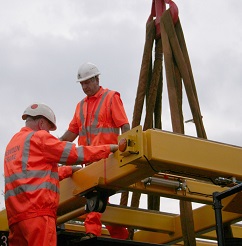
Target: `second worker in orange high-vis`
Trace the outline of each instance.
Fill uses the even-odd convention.
[[[106,89],[99,85],[99,77],[100,73],[96,65],[89,62],[85,62],[79,67],[77,77],[77,82],[81,84],[83,91],[87,96],[77,104],[73,118],[70,123],[67,131],[63,135],[59,140],[74,141],[78,136],[78,145],[92,146],[96,146],[104,144],[117,144],[119,132],[123,133],[131,129],[128,120],[122,101],[118,92],[112,90]],[[102,227],[101,218],[101,214],[96,212],[92,212],[87,215],[85,222],[86,236],[82,239],[87,239],[96,236],[100,236]],[[109,231],[111,237],[121,239],[128,239],[128,229],[120,226],[105,226]]]
[[[80,164],[99,160],[108,157],[110,153],[118,149],[118,145],[86,146],[77,146],[73,143],[61,141],[48,132],[56,130],[56,122],[55,115],[51,109],[46,105],[42,103],[35,103],[28,106],[21,117],[25,122],[25,126],[17,133],[11,139],[6,148],[4,160],[5,192],[5,202],[9,227],[9,246],[22,245],[40,246],[57,245],[56,224],[56,213],[59,201],[59,181],[64,178],[70,177],[80,167],[68,166],[58,167],[58,163],[67,165]]]

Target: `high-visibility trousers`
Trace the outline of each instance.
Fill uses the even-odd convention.
[[[53,246],[57,245],[56,223],[56,219],[52,217],[48,216],[43,216],[39,217],[34,217],[36,218],[27,219],[11,225],[9,229],[9,246],[15,246],[19,245],[24,246]]]
[[[86,233],[91,233],[97,235],[95,236],[100,236],[101,234],[102,227],[101,218],[101,213],[95,212],[92,212],[88,213],[84,223],[85,227]],[[117,226],[109,226],[107,225],[106,227],[109,232],[111,237],[113,238],[122,239],[127,239],[129,235],[128,231],[125,227]]]

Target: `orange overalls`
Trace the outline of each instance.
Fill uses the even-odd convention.
[[[58,167],[57,163],[65,164],[84,163],[98,160],[102,158],[107,158],[110,153],[110,145],[93,147],[91,146],[84,146],[76,147],[74,143],[63,142],[53,136],[44,130],[34,131],[28,127],[24,127],[17,133],[13,137],[6,148],[4,160],[5,190],[5,201],[8,220],[10,230],[9,239],[9,245],[29,245],[33,246],[48,245],[56,245],[56,213],[59,200],[59,180],[68,177],[72,175],[72,167]]]
[[[121,100],[118,92],[108,90],[101,87],[100,86],[100,90],[93,96],[89,97],[85,97],[82,101],[77,104],[74,116],[71,122],[70,122],[68,130],[79,135],[78,141],[78,145],[88,145],[97,146],[103,144],[117,144],[119,132],[119,128],[125,124],[128,124],[128,120]],[[91,212],[86,216],[85,223],[86,233],[92,233],[98,236],[102,235],[101,234],[102,223],[101,222],[101,213]],[[124,239],[128,239],[128,231],[126,228],[118,226],[105,226],[109,231],[111,237],[115,238]]]

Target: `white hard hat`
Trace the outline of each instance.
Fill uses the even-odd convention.
[[[97,67],[93,64],[89,62],[87,62],[83,64],[79,67],[77,77],[77,82],[81,82],[89,79],[98,75],[100,75],[100,73]]]
[[[50,108],[46,105],[42,103],[34,103],[27,107],[23,113],[22,118],[23,120],[27,120],[26,119],[28,115],[31,116],[35,117],[36,116],[43,116],[49,120],[52,124],[53,125],[51,129],[49,129],[53,131],[57,129],[56,122],[56,118],[54,113],[51,108]]]

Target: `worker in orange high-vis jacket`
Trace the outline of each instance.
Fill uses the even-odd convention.
[[[116,151],[118,147],[117,145],[85,146],[77,146],[73,143],[61,141],[48,132],[56,130],[56,119],[54,113],[47,105],[40,103],[35,103],[26,108],[22,116],[25,121],[25,126],[17,133],[11,139],[6,148],[4,160],[5,190],[5,202],[9,227],[9,245],[14,246],[19,245],[23,246],[27,245],[36,246],[52,246],[57,244],[56,228],[56,214],[59,201],[59,181],[64,178],[70,177],[78,168],[77,166],[66,166],[58,167],[58,163],[67,165],[87,163],[109,157],[110,153]]]
[[[99,77],[100,73],[98,69],[94,64],[89,62],[82,64],[78,70],[77,82],[81,84],[83,91],[87,96],[77,104],[75,112],[68,129],[60,139],[67,141],[74,141],[78,136],[78,145],[93,146],[97,146],[103,144],[117,144],[120,130],[123,133],[131,129],[124,109],[122,101],[118,92],[103,88],[99,84]],[[82,239],[87,239],[96,236],[100,236],[102,227],[101,218],[101,214],[96,212],[92,212],[87,215],[85,222],[86,236]],[[128,239],[128,231],[126,228],[118,226],[105,226],[109,231],[111,237],[115,238],[124,239]]]

